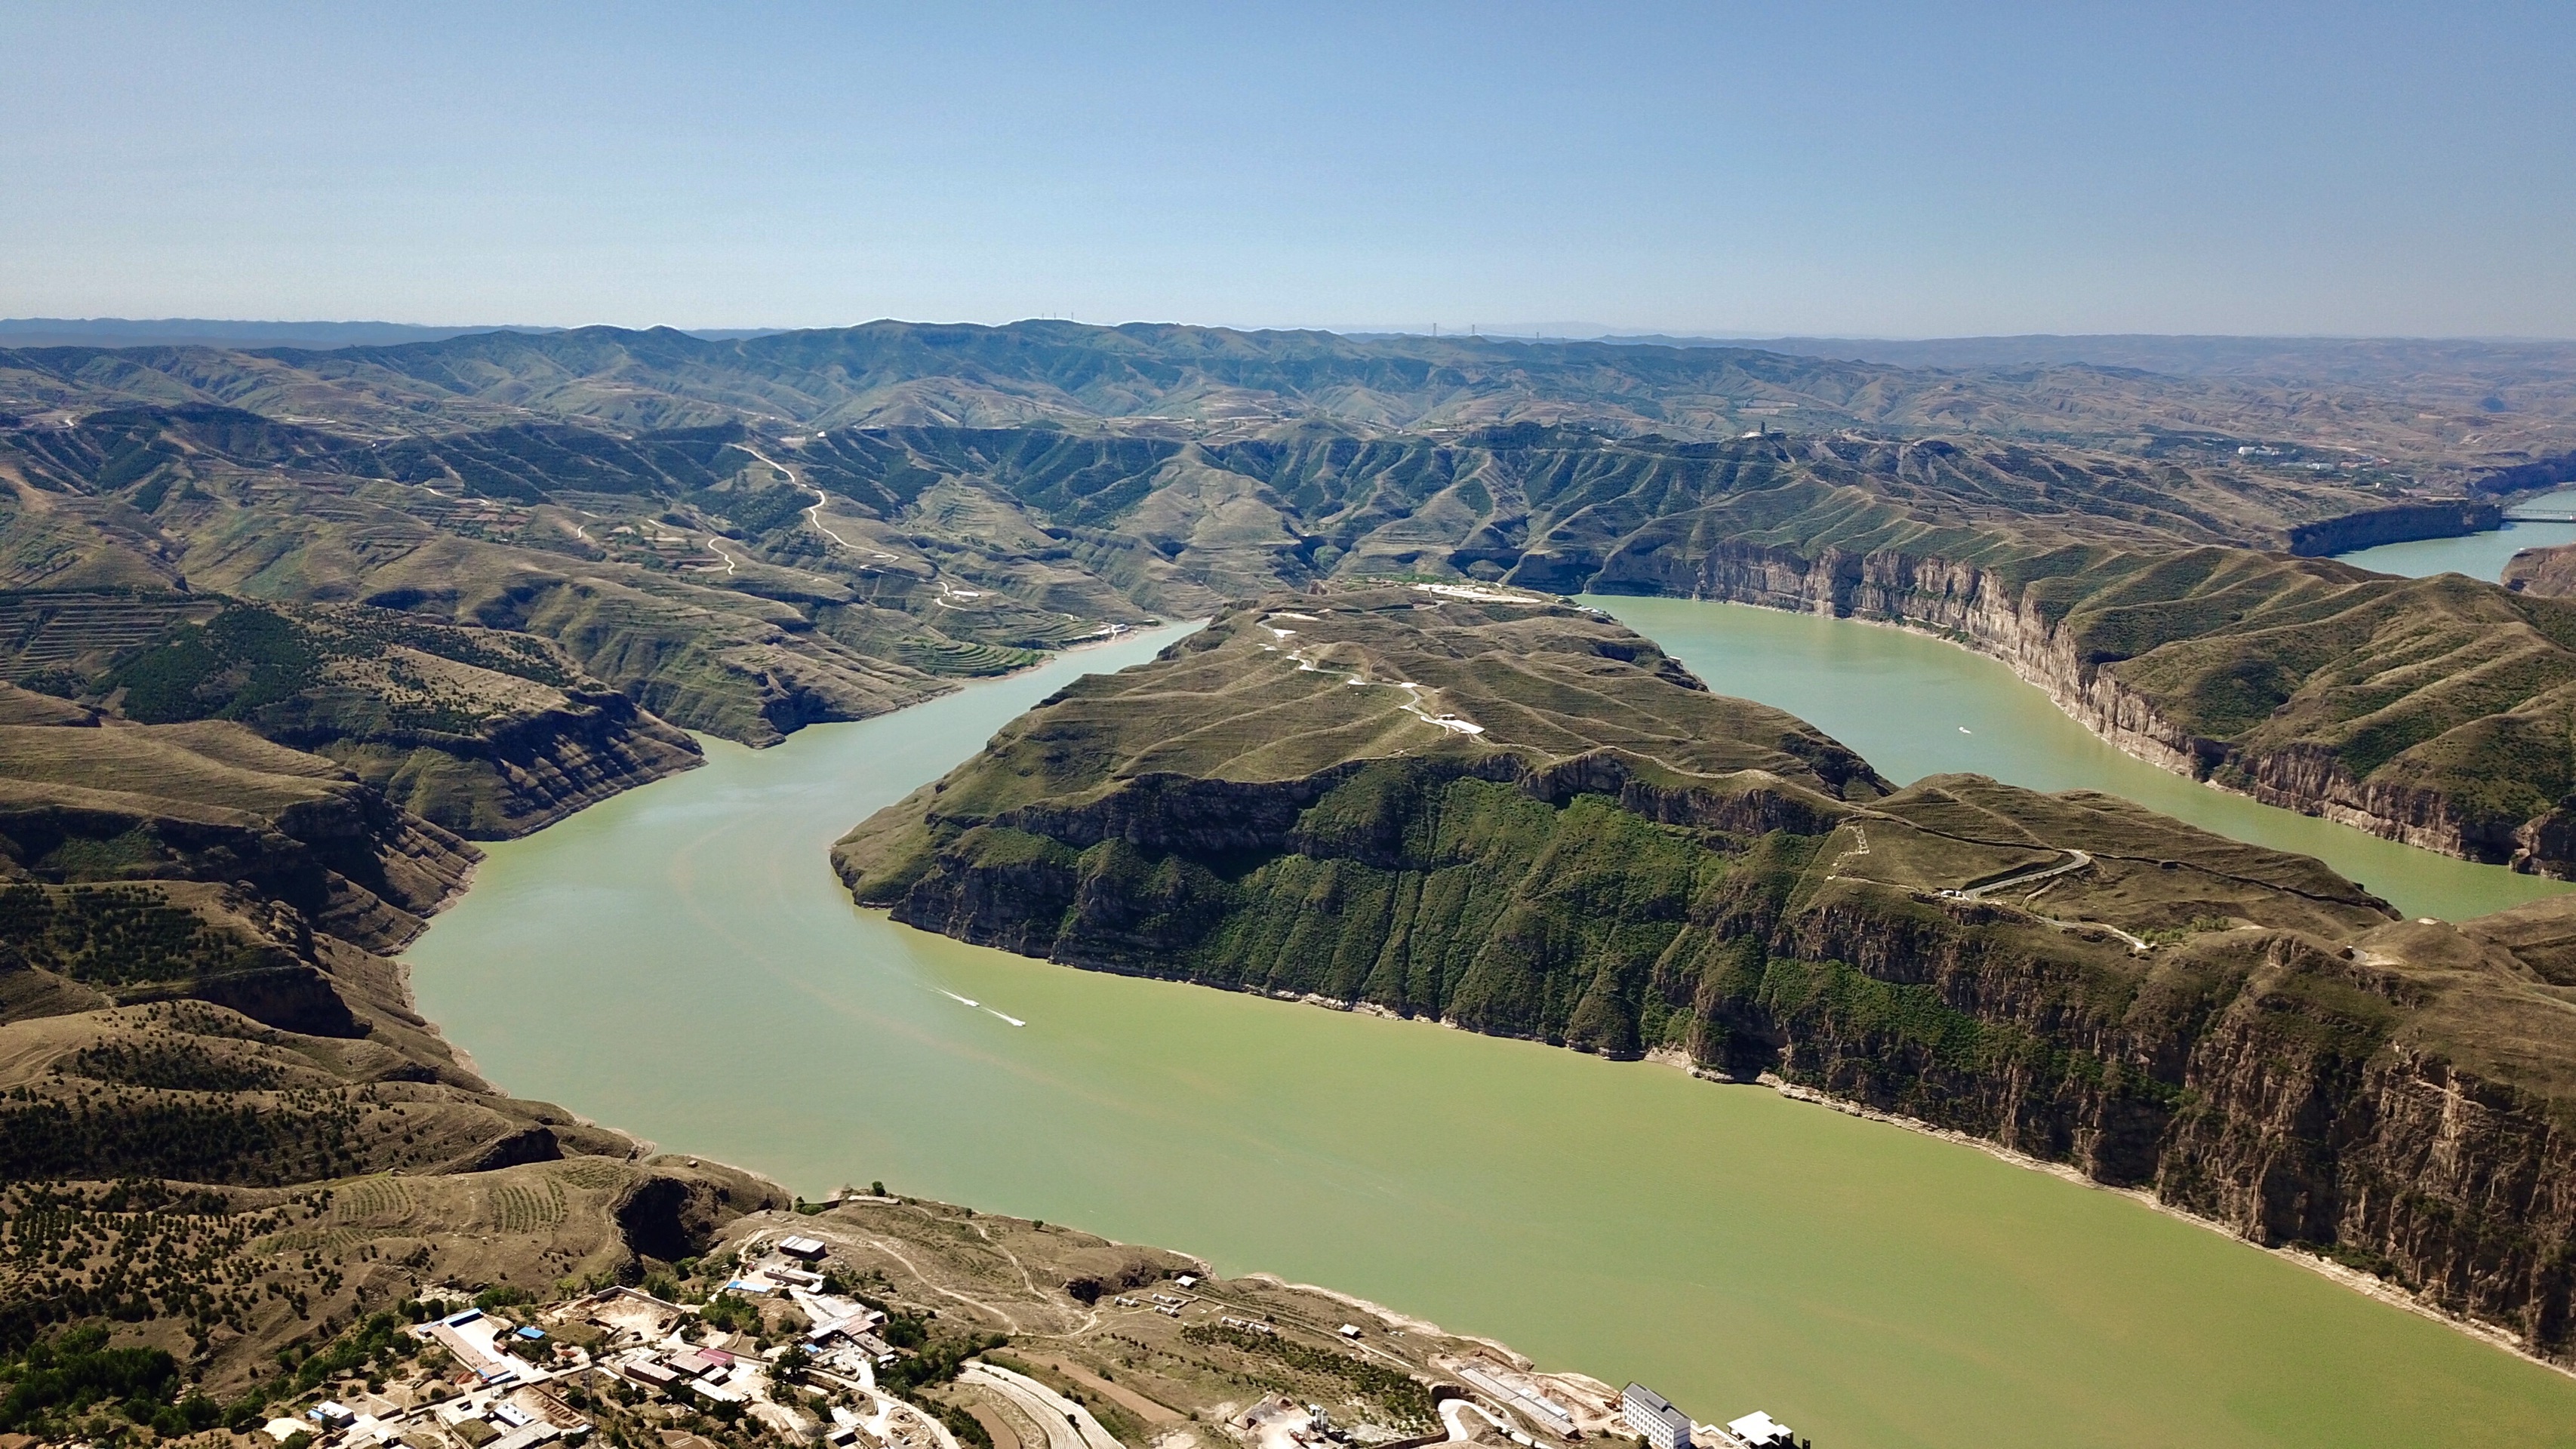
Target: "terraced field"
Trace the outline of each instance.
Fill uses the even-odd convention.
[[[35,676],[76,670],[83,664],[99,667],[158,639],[177,623],[206,621],[221,609],[221,601],[180,595],[140,595],[122,592],[18,592],[0,593],[0,677],[17,683]]]
[[[552,1175],[546,1174],[529,1183],[505,1183],[492,1187],[482,1220],[505,1234],[529,1234],[552,1228],[563,1222],[568,1212],[562,1184]]]
[[[415,1209],[415,1200],[399,1177],[380,1175],[360,1179],[335,1189],[331,1215],[339,1221],[350,1224],[376,1226],[407,1222]]]
[[[928,674],[958,677],[982,677],[1008,673],[1035,664],[1043,656],[1030,649],[980,643],[966,643],[950,640],[905,640],[897,646],[898,657],[905,663]]]

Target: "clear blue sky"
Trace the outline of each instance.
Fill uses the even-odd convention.
[[[1632,329],[1909,336],[2038,331],[2576,335],[2576,5],[1890,5],[1460,6],[1031,8],[578,6],[10,6],[0,42],[0,314],[707,325],[834,325],[881,316],[992,321],[1039,315],[1270,325],[1601,323]]]

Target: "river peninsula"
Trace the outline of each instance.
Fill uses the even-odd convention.
[[[1660,1048],[1738,1078],[1772,1045],[1803,1085],[2027,1145],[2041,1158],[2138,1164],[2141,1133],[2058,1110],[2090,1093],[2166,1122],[2271,1124],[2220,1157],[2279,1156],[2252,1213],[2176,1198],[2278,1244],[2319,1243],[2563,1356],[2552,1208],[2481,1238],[2561,1177],[2559,1132],[2476,1090],[2414,1095],[2481,1153],[2527,1126],[2525,1163],[2442,1225],[2406,1190],[2361,1205],[2416,1236],[2323,1228],[2353,1197],[2315,1190],[2381,1067],[2428,1087],[2439,1063],[2360,1051],[2425,1012],[2364,952],[2481,940],[2457,980],[2556,990],[2544,902],[2576,869],[2576,618],[2564,556],[2418,578],[2526,532],[2506,496],[2565,482],[2570,423],[2537,355],[2338,343],[2258,363],[2284,388],[2048,358],[1920,368],[1775,350],[1021,323],[999,328],[891,323],[740,340],[607,328],[473,335],[337,354],[198,348],[0,348],[0,606],[9,959],[0,960],[0,1128],[24,1333],[101,1320],[253,1410],[361,1340],[357,1325],[427,1287],[601,1281],[712,1252],[716,1232],[862,1180],[1090,1226],[1363,1292],[1612,1376],[1638,1372],[1704,1418],[1760,1403],[1828,1442],[2297,1442],[2548,1437],[2564,1419],[2564,1380],[2340,1291],[2241,1244],[1917,1135],[1619,1057]],[[1418,1018],[1402,1022],[1008,958],[852,911],[823,858],[843,830],[948,772],[1047,693],[1173,636],[1124,630],[1389,579],[1593,599],[1769,731],[1737,760],[1794,788],[1737,792],[1831,886],[2072,949],[2076,976],[2116,985],[2241,937],[2301,991],[2226,998],[2274,1024],[2314,1009],[2264,1113],[2229,1116],[2166,1063],[2111,1060],[2034,1024],[2030,1113],[1981,1059],[1955,1080],[1987,1113],[1971,1122],[1889,1093],[1998,1040],[1922,1003],[1876,913],[1809,943],[1706,921],[1763,951],[1651,1021],[1632,980],[1554,979],[1555,1001],[1313,992]],[[1627,822],[1659,784],[1539,773],[1507,783],[1653,864],[1757,880],[1741,819]],[[1451,747],[1491,724],[1411,675],[1364,691],[1390,724]],[[1820,1063],[1791,997],[1914,1035]],[[1674,890],[1535,917],[1663,931]],[[1026,950],[1047,922],[979,923],[967,872],[948,918]],[[2554,1060],[2556,1033],[2479,1035],[2462,1075],[2502,1052]],[[2004,802],[2002,837],[1922,828]],[[2227,1081],[2238,1106],[2274,1080],[2260,1051]],[[2371,435],[2366,454],[2309,435],[2328,416]],[[1029,832],[1030,864],[1098,847]],[[1217,979],[1176,952],[1116,964]],[[2415,548],[2376,573],[2326,555]],[[2241,858],[2262,890],[2202,889]],[[1253,859],[1177,862],[1239,884]],[[1312,966],[1289,928],[1270,959]]]
[[[500,1080],[661,1139],[721,1154],[813,1192],[860,1179],[1192,1250],[1229,1272],[1260,1266],[1500,1337],[1547,1362],[1653,1382],[1703,1416],[1758,1401],[1820,1439],[1854,1443],[2209,1443],[2554,1442],[2576,1401],[2576,1384],[2216,1233],[1926,1137],[1655,1066],[1163,982],[1077,972],[912,931],[847,904],[822,852],[850,824],[967,757],[983,737],[1082,672],[1142,660],[1168,634],[1088,652],[875,721],[811,729],[759,754],[710,742],[707,767],[606,802],[526,840],[493,846],[475,886],[412,951],[421,1005]],[[1970,667],[1982,663],[1939,641],[1859,625],[1686,604],[1722,620],[1768,624],[1815,624]]]

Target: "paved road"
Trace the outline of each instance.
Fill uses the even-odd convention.
[[[1035,1379],[978,1360],[965,1366],[958,1375],[962,1381],[984,1384],[1013,1402],[1046,1430],[1049,1449],[1125,1449],[1085,1408],[1068,1400]]]

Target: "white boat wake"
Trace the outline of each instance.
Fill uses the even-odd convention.
[[[983,1009],[1013,1027],[1023,1027],[1027,1024],[1024,1020],[1014,1017],[990,1007],[984,1007]]]
[[[981,1003],[953,992],[948,991],[943,988],[934,988],[944,995],[955,1001],[970,1007],[980,1007]]]

